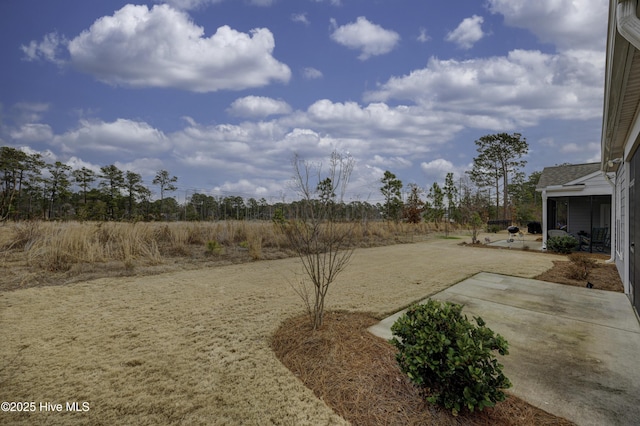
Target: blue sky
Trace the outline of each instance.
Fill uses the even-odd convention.
[[[555,164],[599,161],[608,2],[603,0],[461,0],[454,3],[444,0],[175,0],[130,3],[115,0],[85,1],[3,0],[0,4],[0,140],[1,144],[43,154],[48,161],[95,169],[112,164],[141,174],[148,185],[161,168],[178,177],[178,200],[196,191],[216,195],[236,195],[273,200],[291,196],[291,160],[295,152],[307,161],[327,163],[332,150],[351,155],[356,162],[348,199],[379,202],[379,180],[387,169],[403,181],[427,188],[452,171],[458,179],[469,169],[476,153],[474,141],[485,134],[521,132],[529,143],[527,174]]]

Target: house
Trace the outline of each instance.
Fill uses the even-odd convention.
[[[601,169],[601,163],[589,163],[585,164],[566,164],[558,166],[543,168],[536,190],[542,194],[542,225],[543,247],[546,247],[546,243],[550,230],[558,229],[563,230],[579,238],[580,235],[589,236],[597,229],[603,230],[605,237],[599,248],[603,251],[609,247],[611,224],[611,212],[613,185]],[[584,249],[594,250],[591,245]]]
[[[638,16],[638,0],[610,0],[609,19],[606,60],[602,134],[601,139],[601,169],[614,183],[614,193],[612,198],[614,225],[614,242],[612,246],[612,255],[622,280],[624,288],[637,312],[640,311],[640,250],[634,246],[640,235],[640,192],[637,188],[640,181],[640,155],[637,150],[640,139],[640,20]]]

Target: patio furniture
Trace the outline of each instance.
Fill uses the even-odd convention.
[[[592,247],[598,251],[603,252],[608,245],[608,236],[609,232],[608,228],[594,228],[592,233],[591,240]]]
[[[580,236],[580,250],[586,250],[584,251],[595,250],[600,252],[604,252],[608,248],[609,244],[609,230],[606,226],[601,228],[593,228],[590,236],[586,235]]]

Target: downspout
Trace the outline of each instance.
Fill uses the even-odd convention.
[[[640,50],[640,20],[637,15],[638,0],[618,0],[618,3],[616,13],[616,19],[618,32],[630,43],[636,48]]]
[[[616,200],[616,183],[612,182],[607,173],[603,172],[604,177],[608,184],[610,184],[612,188],[611,203],[611,217],[612,225],[616,223],[616,213],[617,209]],[[617,232],[612,232],[610,239],[610,258],[604,262],[607,263],[614,263],[616,259],[616,250],[615,248],[617,243],[616,238]],[[612,230],[615,228],[611,225]]]
[[[546,189],[542,191],[542,233],[543,238],[542,251],[546,251],[547,247],[546,248],[547,238],[547,224],[548,220],[547,213],[548,215],[547,206],[547,193]]]

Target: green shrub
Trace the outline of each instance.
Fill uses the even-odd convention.
[[[498,363],[493,351],[497,351],[502,355],[508,354],[508,342],[485,326],[484,321],[480,317],[474,318],[478,326],[471,323],[461,312],[463,306],[447,302],[443,303],[430,299],[426,304],[413,306],[391,326],[394,337],[390,341],[399,351],[396,356],[400,368],[414,383],[426,391],[426,401],[444,406],[455,415],[465,408],[472,412],[476,409],[481,410],[505,399],[504,389],[509,388],[511,384],[507,377],[502,374],[502,365]]]
[[[502,228],[498,225],[493,224],[487,226],[487,232],[490,233],[498,233]]]
[[[578,246],[579,242],[576,238],[570,235],[561,236],[551,237],[547,239],[547,250],[553,252],[565,254],[569,254]]]

